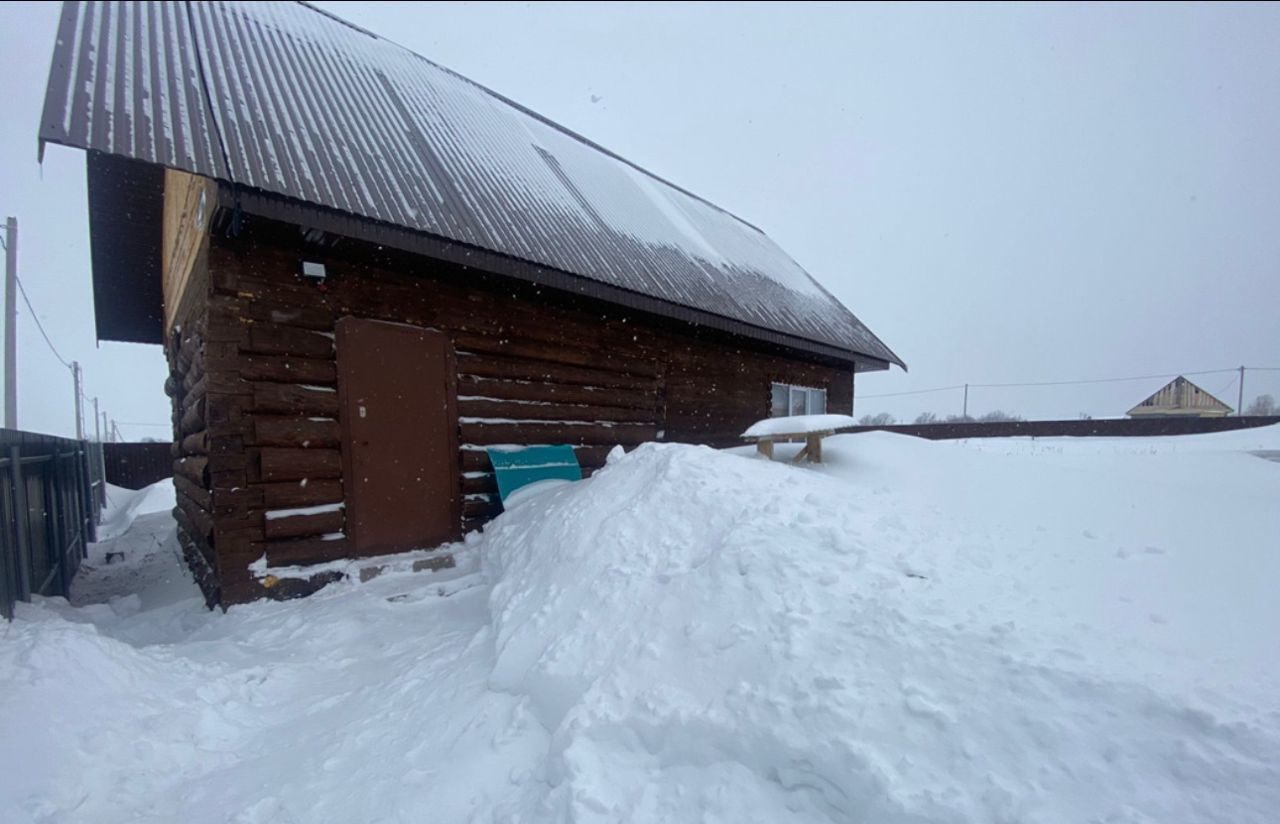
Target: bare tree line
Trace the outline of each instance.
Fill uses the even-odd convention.
[[[1256,397],[1254,401],[1246,408],[1245,415],[1270,416],[1278,414],[1277,403],[1271,394],[1263,394]]]
[[[912,423],[917,425],[949,423],[990,422],[1013,422],[1026,420],[1022,416],[997,409],[976,417],[969,415],[953,415],[941,416],[932,412],[924,412],[917,416]],[[1280,414],[1280,408],[1271,394],[1263,394],[1256,397],[1252,403],[1246,408],[1243,414],[1251,416],[1272,416]],[[858,419],[858,424],[866,426],[891,426],[900,422],[890,413],[881,413],[865,415]],[[1090,418],[1088,414],[1081,414],[1080,418]]]
[[[994,410],[977,417],[969,415],[950,415],[943,417],[931,412],[925,412],[915,418],[914,424],[956,423],[979,422],[1004,422],[1023,421],[1024,417],[999,410]],[[880,413],[873,415],[866,415],[860,418],[858,424],[868,426],[887,426],[897,424],[898,420],[892,415],[888,413]]]

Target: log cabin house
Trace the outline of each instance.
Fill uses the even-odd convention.
[[[96,326],[99,339],[162,344],[170,367],[179,538],[210,604],[237,604],[270,594],[250,566],[292,567],[440,544],[480,526],[499,512],[486,445],[571,443],[585,471],[601,466],[610,447],[658,440],[727,444],[753,421],[771,414],[852,410],[854,374],[903,362],[759,229],[506,98],[390,42],[302,3],[91,3],[67,2],[63,8],[40,131],[40,147],[53,142],[86,150]]]

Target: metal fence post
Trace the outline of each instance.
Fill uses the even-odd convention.
[[[16,593],[19,600],[30,601],[30,583],[31,567],[29,529],[30,514],[27,505],[26,489],[21,466],[21,449],[16,445],[10,447],[10,466],[13,491],[18,574]]]
[[[93,515],[93,487],[90,475],[90,452],[88,440],[78,441],[74,457],[77,482],[77,515],[82,537],[81,558],[87,557],[87,542],[96,539],[96,524]]]
[[[14,603],[17,599],[16,534],[11,531],[11,519],[5,516],[15,511],[10,486],[0,477],[0,493],[4,494],[0,502],[0,530],[4,531],[0,537],[3,541],[0,545],[0,617],[12,620]],[[0,455],[0,469],[7,470],[8,458]]]
[[[45,596],[50,594],[47,590],[48,581],[56,571],[59,590],[59,594],[65,594],[64,548],[66,543],[66,515],[60,455],[56,441],[53,446],[52,457],[49,470],[43,473],[44,520],[46,527],[46,551],[52,569],[41,583],[39,594]]]

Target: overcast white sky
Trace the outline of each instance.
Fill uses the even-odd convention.
[[[859,376],[859,396],[961,384],[1105,378],[1280,364],[1280,4],[979,6],[695,5],[387,4],[326,2],[318,4],[511,97],[761,226],[906,360],[911,370]],[[88,395],[98,395],[127,438],[169,435],[161,348],[94,342],[82,152],[52,146],[41,169],[36,162],[36,132],[59,6],[3,3],[0,7],[0,77],[4,77],[5,116],[0,122],[0,214],[20,219],[20,276],[61,355],[82,362]],[[970,413],[1002,408],[1029,417],[1117,416],[1163,383],[1157,380],[1069,387],[971,390]],[[67,434],[73,430],[70,374],[50,354],[20,301],[20,420],[22,428]],[[909,420],[921,411],[959,412],[960,391],[859,400],[857,414],[886,411]],[[1280,372],[1248,373],[1246,402],[1263,390],[1280,397]],[[1234,406],[1237,389],[1230,373],[1192,378]]]

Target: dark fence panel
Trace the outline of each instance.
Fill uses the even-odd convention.
[[[1083,420],[985,422],[966,422],[877,426],[858,426],[841,429],[840,433],[871,431],[887,431],[935,440],[1024,436],[1035,437],[1141,437],[1209,433],[1259,427],[1280,423],[1280,416],[1241,416],[1218,418],[1192,418],[1186,417]]]
[[[90,456],[90,444],[73,440],[0,428],[0,615],[11,620],[16,600],[29,600],[32,594],[68,596],[72,580],[94,536],[98,513]]]
[[[173,457],[170,442],[139,442],[135,443],[106,443],[102,445],[106,479],[109,483],[130,489],[138,489],[172,476],[173,470]]]

